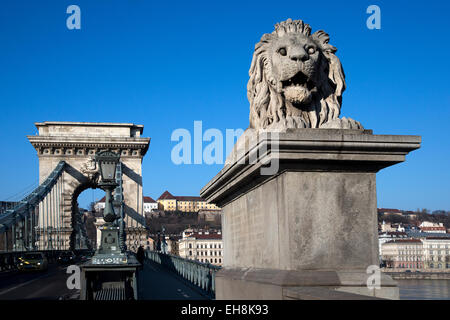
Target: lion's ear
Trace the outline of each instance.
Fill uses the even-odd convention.
[[[337,48],[329,44],[329,40],[330,38],[328,34],[322,30],[319,30],[314,33],[311,36],[322,49],[322,51],[324,51],[328,53],[335,53],[337,50]]]

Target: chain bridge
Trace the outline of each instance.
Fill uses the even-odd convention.
[[[95,154],[103,150],[109,150],[120,154],[121,159],[116,178],[119,185],[115,191],[115,206],[125,223],[126,229],[126,245],[133,251],[145,241],[145,222],[143,210],[142,183],[142,160],[149,147],[150,138],[141,137],[143,126],[123,123],[46,122],[36,124],[38,135],[28,136],[30,142],[36,150],[39,160],[39,178],[41,185],[38,189],[43,190],[31,205],[27,200],[21,202],[22,206],[27,205],[41,214],[34,214],[35,222],[38,238],[34,244],[38,249],[48,249],[50,245],[66,249],[75,249],[77,237],[83,237],[83,230],[78,222],[80,216],[78,210],[78,197],[84,190],[98,187],[99,174],[94,159]],[[8,215],[16,217],[22,216],[14,211]]]
[[[121,154],[121,161],[118,165],[116,180],[118,184],[114,194],[114,206],[125,224],[126,244],[133,251],[146,241],[142,194],[142,160],[149,147],[150,138],[141,137],[143,125],[119,123],[45,122],[36,124],[38,135],[31,135],[27,137],[36,150],[39,160],[39,177],[40,185],[28,195],[0,216],[0,232],[3,236],[2,248],[6,251],[46,250],[72,250],[84,248],[91,250],[92,246],[87,239],[85,226],[82,222],[77,199],[84,190],[98,187],[99,173],[93,157],[101,150],[110,150]]]
[[[150,138],[142,137],[143,126],[125,123],[42,122],[36,124],[38,134],[27,137],[37,152],[39,163],[39,186],[12,207],[0,214],[0,299],[46,299],[34,292],[43,290],[53,298],[68,299],[73,296],[66,286],[65,267],[57,264],[57,259],[63,252],[73,252],[87,256],[98,246],[88,239],[77,199],[85,189],[99,187],[100,174],[94,156],[101,151],[107,150],[120,154],[120,161],[117,165],[115,179],[117,184],[113,196],[113,205],[119,218],[121,244],[130,252],[135,252],[138,247],[146,244],[147,236],[143,206],[142,185],[142,160],[149,148]],[[214,295],[214,275],[218,267],[184,259],[159,252],[147,251],[139,279],[140,286],[139,299],[211,299]],[[48,271],[44,276],[19,273],[18,266],[24,253],[43,253],[48,260],[49,266]]]

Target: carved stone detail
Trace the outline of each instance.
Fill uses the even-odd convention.
[[[290,128],[308,128],[363,129],[360,123],[352,119],[338,118],[342,101],[342,94],[346,87],[344,74],[340,60],[335,55],[337,49],[329,43],[329,35],[320,29],[311,35],[311,27],[301,20],[293,20],[289,19],[275,25],[275,31],[270,34],[264,34],[261,39],[256,45],[249,73],[250,78],[247,87],[247,94],[250,104],[250,128],[256,129],[279,130]]]
[[[97,183],[99,181],[97,181],[99,177],[98,172],[99,174],[99,168],[97,167],[97,163],[94,158],[95,157],[90,157],[88,160],[81,165],[80,171],[84,174],[93,182]]]

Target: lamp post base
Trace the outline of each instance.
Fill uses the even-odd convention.
[[[126,253],[122,252],[120,247],[119,236],[119,227],[111,225],[106,224],[98,228],[100,229],[101,235],[100,247],[93,257],[92,260],[92,264],[126,264],[128,260]]]
[[[119,244],[119,227],[110,224],[106,224],[99,228],[101,235],[101,244],[91,261],[81,265],[81,289],[80,300],[137,300],[137,275],[138,269],[141,265],[134,256],[121,251]]]
[[[125,263],[117,264],[111,262],[94,264],[95,255],[91,262],[81,265],[81,281],[80,300],[138,300],[137,275],[140,264],[133,256],[122,255],[126,257]],[[98,259],[102,259],[103,254],[97,254]],[[112,256],[106,257],[105,255],[104,259],[108,259]]]

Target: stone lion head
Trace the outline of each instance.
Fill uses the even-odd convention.
[[[275,25],[275,31],[270,34],[264,34],[261,39],[256,45],[249,73],[250,77],[247,87],[247,94],[250,104],[250,128],[257,129],[312,128],[324,127],[333,128],[362,128],[359,123],[351,119],[338,119],[342,100],[342,94],[345,89],[345,78],[341,63],[334,53],[338,50],[329,43],[329,35],[321,30],[311,34],[311,27],[302,21],[289,19]]]

